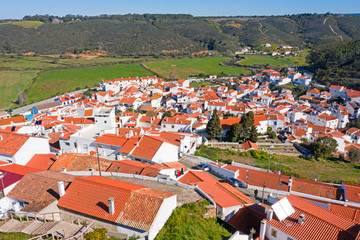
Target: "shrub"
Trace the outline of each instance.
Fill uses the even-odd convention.
[[[105,240],[107,237],[106,238],[107,230],[106,228],[98,228],[94,230],[94,231],[87,234],[86,233],[85,240]]]

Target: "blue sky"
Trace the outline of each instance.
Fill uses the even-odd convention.
[[[252,15],[277,15],[303,13],[324,13],[328,12],[339,13],[360,13],[360,1],[358,0],[293,0],[201,0],[111,0],[49,0],[14,0],[12,1],[2,1],[0,9],[0,19],[21,18],[26,15],[47,14],[61,16],[68,14],[77,14],[93,16],[103,14],[151,13],[187,13],[196,16],[232,16],[243,15],[247,16]]]

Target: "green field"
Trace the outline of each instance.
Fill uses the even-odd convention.
[[[15,69],[44,69],[58,67],[62,65],[56,64],[54,63],[54,59],[48,57],[34,56],[6,56],[2,55],[1,57],[0,55],[0,68]]]
[[[84,58],[72,59],[59,59],[57,63],[62,64],[74,66],[78,66],[92,64],[111,63],[119,63],[127,61],[138,60],[140,59],[124,58],[120,58],[102,57],[95,57],[97,58],[92,58],[88,59]]]
[[[40,26],[45,23],[39,21],[7,21],[9,22],[0,23],[3,24],[10,24],[20,26],[26,28],[36,28]]]
[[[224,57],[211,57],[207,58],[182,59],[147,62],[144,64],[150,69],[158,74],[162,77],[167,78],[173,74],[177,79],[186,78],[191,75],[196,75],[201,73],[206,75],[213,74],[217,74],[224,73],[230,75],[239,74],[243,74],[248,72],[248,70],[243,69],[235,67],[225,66],[218,65],[219,63],[230,58]]]
[[[273,57],[269,55],[245,55],[241,56],[246,58],[237,62],[238,65],[252,65],[257,64],[264,65],[268,64],[274,66],[302,66],[306,65],[305,58],[303,57]]]
[[[3,110],[8,109],[16,105],[17,96],[18,94],[18,90],[22,91],[27,87],[38,72],[34,71],[0,71],[0,110]]]
[[[7,69],[25,70],[34,69],[40,70],[43,69],[66,68],[79,67],[85,67],[100,64],[108,64],[115,63],[113,64],[121,63],[127,61],[137,61],[146,59],[144,58],[120,58],[104,57],[84,58],[80,58],[62,59],[57,56],[30,56],[0,55],[0,68]]]
[[[52,97],[69,91],[73,91],[77,89],[82,89],[86,87],[93,87],[98,86],[102,79],[107,80],[122,77],[149,76],[154,75],[142,67],[138,64],[120,64],[116,65],[92,67],[78,68],[55,70],[48,70],[41,74],[34,84],[30,88],[28,94],[28,102],[31,103]]]

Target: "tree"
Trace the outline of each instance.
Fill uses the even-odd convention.
[[[258,134],[257,130],[255,126],[252,126],[250,130],[249,139],[251,142],[256,143],[258,140]]]
[[[206,130],[206,132],[211,136],[209,137],[214,138],[220,136],[222,132],[222,129],[220,125],[220,120],[217,113],[217,112],[216,108],[213,112],[212,116],[210,120],[207,125]]]
[[[163,115],[162,114],[162,118],[169,117],[171,117],[171,112],[169,111],[165,111]]]
[[[351,148],[349,151],[349,156],[351,160],[351,161],[356,163],[360,162],[360,152],[359,150],[355,148]]]
[[[243,127],[247,129],[252,127],[254,124],[254,113],[251,111],[247,113],[242,117],[240,122],[243,126]]]
[[[25,103],[27,96],[25,92],[20,90],[18,87],[18,91],[17,102],[19,105],[23,105]]]
[[[335,151],[338,145],[336,141],[333,138],[329,137],[320,137],[315,140],[311,147],[315,156],[317,159],[321,157],[323,158],[328,156],[333,152]]]
[[[232,125],[226,134],[226,141],[231,142],[237,142],[239,140],[239,136],[242,130],[242,125],[238,123],[236,123]]]

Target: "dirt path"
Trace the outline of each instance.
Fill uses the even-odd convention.
[[[258,20],[257,21],[259,24],[259,28],[258,29],[265,38],[267,38],[267,37],[264,31],[262,31],[262,27],[263,27],[262,23]]]
[[[326,20],[327,21],[329,17],[326,17],[323,22],[323,24],[326,24]]]
[[[328,25],[331,31],[338,37],[339,37],[341,41],[344,41],[342,36],[334,31],[331,25],[330,24]],[[326,23],[329,18],[330,17],[328,17],[324,19],[323,24],[327,24]]]

